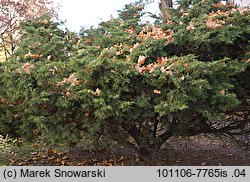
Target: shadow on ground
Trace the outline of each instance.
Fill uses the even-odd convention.
[[[157,165],[172,166],[246,166],[250,164],[250,153],[249,148],[240,146],[233,142],[225,139],[219,139],[212,136],[204,135],[198,135],[200,136],[185,138],[171,138],[165,146],[161,149]],[[107,152],[103,150],[95,151],[86,151],[79,148],[63,149],[65,148],[55,149],[44,145],[42,146],[35,144],[21,152],[13,152],[5,156],[0,160],[2,165],[20,165],[18,166],[27,165],[37,166],[48,165],[57,166],[66,165],[77,166],[81,165],[86,166],[115,166],[146,165],[150,165],[150,164],[143,162],[137,154],[131,149],[123,147],[118,147],[111,152]]]

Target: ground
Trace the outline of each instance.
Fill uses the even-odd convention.
[[[183,141],[179,139],[179,140],[173,142],[173,144],[175,151],[174,155],[174,159],[170,161],[170,165],[191,165],[189,166],[198,165],[217,166],[221,165],[225,166],[244,166],[250,164],[250,152],[249,148],[244,147],[240,146],[235,143],[231,142],[228,140],[221,141],[221,140],[204,136],[200,136],[189,139]]]
[[[215,138],[211,136],[203,135],[187,138],[172,138],[168,142],[170,143],[161,148],[159,160],[155,165],[186,166],[246,166],[250,164],[250,152],[249,148],[241,146],[229,140]],[[4,156],[0,157],[0,164],[5,165],[83,165],[136,165],[151,165],[151,164],[143,162],[137,154],[129,148],[121,147],[116,147],[113,151],[105,152],[104,150],[94,151],[87,151],[80,148],[70,148],[65,149],[65,147],[57,148],[56,149],[46,144],[34,144],[22,148],[22,150],[16,150]]]

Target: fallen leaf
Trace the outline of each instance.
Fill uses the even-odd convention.
[[[68,97],[70,96],[70,92],[68,91],[64,94]]]
[[[31,152],[31,155],[38,155],[38,152]]]
[[[188,27],[186,27],[186,30],[195,30],[195,28],[193,24],[193,23],[192,21]]]
[[[156,94],[161,94],[161,90],[156,90],[156,88],[153,92]]]
[[[166,71],[167,75],[169,75],[171,77],[174,75],[172,71]]]
[[[47,156],[43,154],[40,154],[39,157],[44,158],[48,157]]]
[[[35,147],[33,148],[37,148],[35,149],[39,148],[39,145],[37,144],[32,145]]]
[[[200,154],[193,154],[194,159],[195,158],[200,156]]]
[[[66,156],[65,156],[61,159],[66,160],[69,158]]]
[[[53,55],[49,55],[48,57],[47,55],[47,60],[51,60],[52,56]]]
[[[157,59],[157,63],[161,64],[162,65],[168,64],[166,63],[168,62],[167,58],[162,57],[158,57]]]
[[[165,74],[166,70],[163,65],[162,67],[161,65],[160,69],[163,74],[164,72]]]
[[[237,9],[241,15],[250,10],[248,9],[250,8],[245,7],[238,7]]]
[[[136,63],[135,68],[139,73],[142,73],[143,72],[143,68],[139,66],[141,65],[137,64]]]
[[[138,65],[141,65],[145,63],[146,57],[141,55],[140,57],[139,55],[138,61]]]
[[[52,160],[56,158],[53,156],[50,157],[48,157],[48,160]]]
[[[126,55],[126,61],[128,62],[132,61],[131,60],[130,56]]]
[[[205,19],[206,25],[207,27],[211,29],[214,29],[222,27],[222,24],[226,22],[223,21],[210,19],[206,20]]]
[[[63,152],[58,152],[57,154],[60,156],[64,154]]]
[[[169,25],[174,24],[174,22],[170,20],[167,20],[166,24],[167,23]]]
[[[67,78],[63,78],[63,81],[56,83],[59,85],[63,85],[61,84],[67,83],[71,84],[73,86],[77,85],[78,83],[79,85],[79,81],[78,81],[76,76],[74,73],[72,74]]]
[[[109,159],[108,162],[111,163],[112,162],[113,164],[114,160],[113,159]]]
[[[118,161],[124,161],[124,156],[121,156]]]
[[[21,162],[17,164],[20,166],[24,166],[28,164],[25,162]]]
[[[220,94],[221,95],[225,95],[225,90],[221,90],[217,92]]]
[[[175,63],[173,63],[166,68],[167,71],[170,70],[173,65],[175,65]]]
[[[11,163],[15,163],[17,161],[14,159],[9,159]]]
[[[167,41],[164,43],[164,46],[166,46],[170,43],[174,42],[175,41],[174,37],[170,36],[172,37],[169,37]]]
[[[31,75],[32,73],[30,69],[34,69],[35,67],[35,65],[33,64],[31,64],[27,62],[27,63],[24,64],[21,68],[22,69],[18,69],[16,70],[20,73],[25,72]]]
[[[140,44],[138,42],[132,46],[129,51],[130,51],[130,53],[134,51]]]
[[[116,56],[119,56],[123,54],[123,50],[120,50],[116,52]]]
[[[125,25],[125,21],[121,20],[123,21],[120,21],[120,26],[124,26]]]
[[[204,166],[207,164],[206,162],[202,162],[201,165]]]
[[[94,93],[95,96],[99,96],[101,92],[102,91],[98,88],[97,88]]]
[[[39,22],[43,25],[47,25],[49,22],[49,21],[45,19],[46,20],[42,20]]]
[[[156,67],[157,67],[156,64],[150,63],[152,64],[146,65],[148,66],[143,67],[143,71],[151,73],[155,71]]]

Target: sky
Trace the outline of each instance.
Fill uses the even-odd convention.
[[[57,3],[60,4],[59,13],[59,19],[65,21],[66,19],[66,26],[70,31],[74,31],[79,32],[80,28],[85,26],[89,27],[93,25],[93,26],[97,26],[100,22],[110,19],[111,15],[112,15],[117,18],[117,10],[121,10],[124,6],[124,5],[135,1],[133,0],[54,0],[56,4]],[[151,4],[148,8],[151,12],[156,12],[158,9],[158,4],[159,0],[155,0],[155,2]]]

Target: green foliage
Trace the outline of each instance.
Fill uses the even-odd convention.
[[[16,54],[19,61],[23,62],[30,61],[47,61],[45,60],[54,61],[68,61],[72,54],[74,49],[73,47],[77,41],[77,37],[74,33],[67,31],[62,30],[58,27],[62,23],[53,22],[49,16],[44,15],[34,20],[27,20],[21,23],[21,41],[19,45],[18,44],[18,49]]]
[[[146,156],[156,154],[161,145],[174,135],[183,136],[189,136],[201,133],[223,133],[230,134],[247,132],[249,112],[249,39],[249,9],[242,11],[234,7],[220,7],[204,2],[193,1],[193,7],[182,5],[178,10],[173,10],[172,19],[160,26],[146,25],[139,24],[142,8],[140,2],[126,6],[124,10],[120,11],[120,17],[102,23],[98,28],[82,29],[81,34],[82,38],[76,42],[72,33],[66,33],[73,36],[72,42],[68,41],[68,36],[53,23],[46,19],[46,24],[41,25],[41,20],[23,23],[25,30],[19,50],[20,61],[9,63],[0,63],[0,83],[2,87],[0,91],[0,133],[32,139],[40,136],[51,138],[55,141],[66,142],[73,144],[90,137],[94,142],[101,143],[108,147],[115,141],[122,145],[134,146],[141,154]],[[23,55],[29,52],[33,54],[40,54],[39,58],[31,58]],[[36,46],[36,41],[43,42],[41,46]],[[69,57],[67,53],[74,50],[73,55]],[[54,58],[50,60],[46,60],[49,55]],[[30,63],[20,63],[30,59]],[[139,18],[134,21],[134,15]]]
[[[169,52],[169,55],[181,55],[192,54],[199,55],[201,60],[206,61],[221,59],[225,57],[229,57],[233,59],[237,59],[246,58],[244,54],[248,53],[249,47],[249,25],[245,23],[249,22],[249,12],[247,9],[237,8],[233,6],[222,6],[211,5],[211,1],[207,1],[201,2],[199,0],[199,3],[195,3],[192,8],[184,8],[181,6],[177,9],[173,18],[173,23],[165,25],[165,28],[170,28],[174,31],[176,39],[177,44],[173,43],[165,48],[165,52]]]
[[[136,42],[136,34],[141,31],[141,26],[139,26],[139,22],[141,17],[144,13],[143,12],[144,4],[140,1],[126,5],[125,5],[124,9],[119,11],[119,18],[112,18],[106,22],[102,22],[98,28],[82,29],[79,34],[83,37],[78,45],[78,58],[89,58],[93,59],[101,53],[103,49],[111,47],[114,45],[125,44],[128,46],[126,51],[128,52],[130,45]]]

